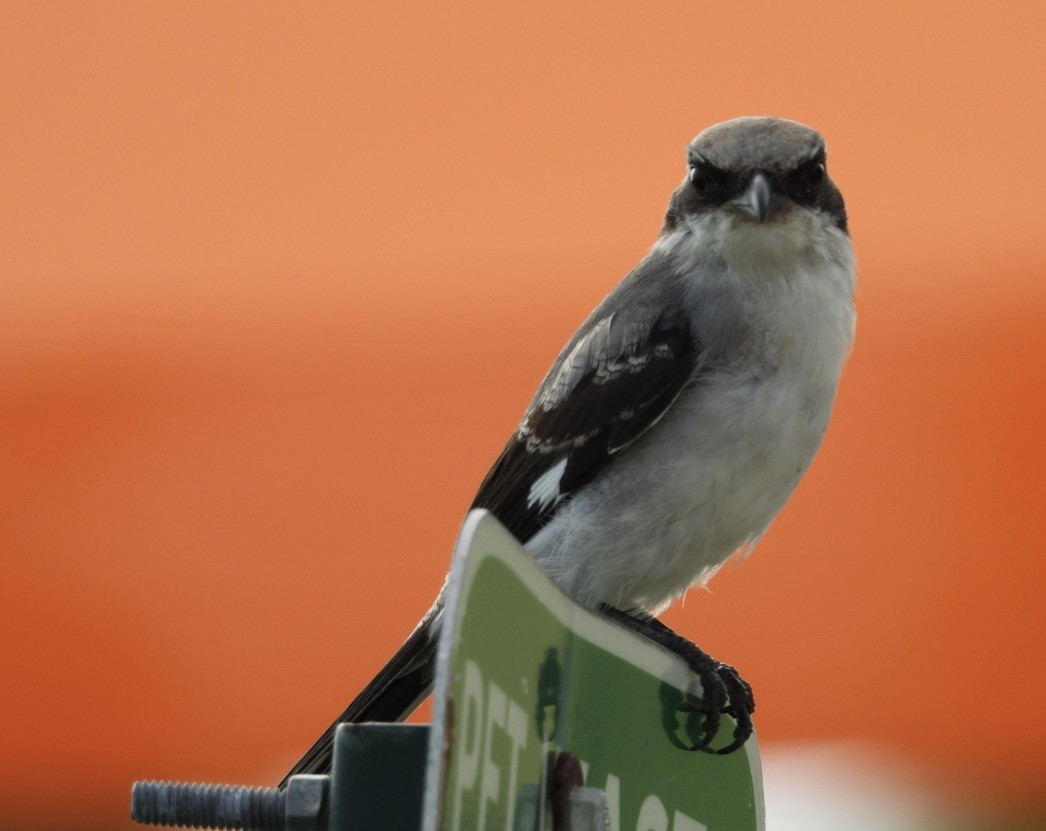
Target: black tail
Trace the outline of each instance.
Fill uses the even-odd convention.
[[[331,768],[334,732],[339,724],[345,722],[397,722],[409,715],[418,705],[431,688],[433,681],[435,654],[443,608],[442,593],[409,637],[394,655],[284,777],[279,786],[284,787],[291,776],[299,774],[329,774]]]

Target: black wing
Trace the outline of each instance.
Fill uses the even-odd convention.
[[[620,451],[658,421],[694,375],[700,350],[686,314],[680,307],[630,305],[590,320],[549,371],[516,431],[483,481],[472,506],[490,510],[518,539],[525,543],[553,516],[566,498],[588,483]]]
[[[578,332],[551,368],[518,428],[482,483],[472,507],[488,508],[519,539],[525,542],[555,513],[562,500],[586,484],[621,450],[657,422],[695,374],[700,348],[682,307],[644,302],[634,294],[658,287],[633,283],[627,292],[613,294],[614,303],[601,306]],[[412,711],[431,686],[434,652],[440,624],[441,596],[402,647],[283,779],[282,786],[292,774],[329,772],[334,730],[340,722],[397,721]]]

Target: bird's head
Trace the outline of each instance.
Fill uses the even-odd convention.
[[[767,230],[799,222],[805,224],[811,222],[847,233],[847,218],[843,198],[827,173],[825,142],[819,133],[797,122],[771,117],[741,117],[714,125],[701,132],[687,148],[687,175],[672,197],[666,214],[662,234],[668,233],[682,227],[714,224],[725,231],[735,230],[748,237],[761,226]]]

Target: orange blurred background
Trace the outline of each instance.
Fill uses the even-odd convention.
[[[829,137],[832,172],[847,198],[861,269],[858,339],[822,456],[755,555],[671,612],[667,621],[740,669],[756,687],[761,742],[864,739],[925,767],[936,780],[1018,812],[1046,813],[1043,513],[1046,290],[1042,244],[1045,7],[1041,3],[853,4],[800,3],[516,4],[177,4],[5,2],[0,9],[0,280],[0,541],[4,578],[1,784],[6,827],[126,828],[130,781],[146,777],[265,783],[276,780],[408,632],[440,584],[463,511],[549,363],[577,323],[653,242],[667,198],[684,172],[684,145],[705,125],[740,114],[777,114],[808,122]]]

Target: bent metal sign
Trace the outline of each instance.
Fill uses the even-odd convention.
[[[701,734],[701,716],[686,706],[694,680],[681,660],[568,599],[545,575],[518,544],[487,512],[474,511],[463,526],[450,578],[437,673],[425,793],[425,831],[470,831],[474,830],[537,831],[554,826],[557,761],[566,755],[576,762],[573,783],[603,790],[610,831],[763,830],[762,779],[755,736],[734,754],[688,751]],[[711,748],[724,746],[731,738],[734,724],[727,715]]]

